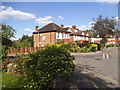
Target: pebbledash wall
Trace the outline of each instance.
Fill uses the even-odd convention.
[[[50,30],[44,30],[44,27],[41,29],[38,29],[38,26],[36,29],[33,33],[34,39],[34,47],[41,47],[39,46],[43,47],[48,44],[54,44],[58,41],[64,40],[65,42],[69,42],[80,41],[81,43],[86,42],[100,43],[100,39],[101,40],[103,39],[98,37],[93,37],[91,38],[89,34],[89,32],[85,33],[84,32],[77,29],[76,30],[76,26],[75,25],[70,28],[66,31],[61,31],[57,30],[57,29],[54,25],[56,25],[56,27],[58,27],[62,29],[63,28],[64,28],[63,24],[62,27],[55,24],[53,23],[50,24],[46,25],[45,27],[52,28],[52,27],[55,28],[56,30],[54,31],[51,32]],[[120,40],[120,38],[116,38],[115,36],[110,36],[112,37],[108,37],[107,45],[108,44],[115,44],[119,42]],[[38,32],[41,30],[45,31],[47,32]]]

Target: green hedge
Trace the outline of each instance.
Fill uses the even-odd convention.
[[[29,81],[29,84],[24,87],[31,88],[42,90],[46,90],[51,88],[53,84],[53,80],[57,78],[69,78],[71,74],[75,69],[75,65],[73,61],[74,60],[74,56],[71,56],[69,52],[65,49],[60,47],[58,47],[54,45],[50,45],[49,47],[49,45],[45,48],[40,50],[29,54],[27,58],[26,56],[25,59],[23,63],[24,70],[28,81]]]
[[[106,48],[110,47],[114,47],[115,45],[114,44],[110,44],[106,46]]]

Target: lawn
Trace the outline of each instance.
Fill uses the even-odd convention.
[[[22,76],[17,76],[11,73],[2,73],[2,88],[23,88],[26,83],[27,83],[24,77]]]

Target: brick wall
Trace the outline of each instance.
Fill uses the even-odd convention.
[[[34,42],[34,47],[38,47],[39,37],[38,36],[40,35],[36,34],[33,34]]]
[[[32,35],[34,36],[34,47],[39,47],[38,43],[40,39],[40,47],[43,47],[48,44],[55,44],[56,42],[56,32],[50,32],[46,33],[40,33],[40,36],[37,34]]]
[[[73,42],[74,40],[74,36],[70,36],[70,42]]]

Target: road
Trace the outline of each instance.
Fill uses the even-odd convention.
[[[84,69],[88,69],[92,71],[100,74],[110,78],[116,81],[118,81],[118,48],[116,47],[112,47],[111,49],[110,47],[110,51],[109,53],[110,57],[109,59],[107,58],[103,58],[102,55],[104,52],[97,53],[93,54],[83,55],[75,55],[75,62],[77,65],[81,65]]]

